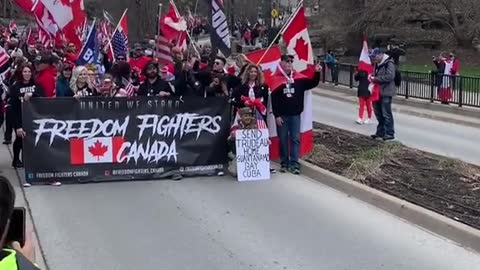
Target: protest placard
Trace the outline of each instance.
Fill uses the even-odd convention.
[[[236,131],[236,139],[237,175],[239,181],[253,181],[270,179],[269,137],[268,129],[243,129]]]

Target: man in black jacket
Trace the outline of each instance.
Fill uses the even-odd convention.
[[[158,96],[165,97],[171,95],[166,90],[168,85],[165,81],[160,78],[159,74],[159,70],[157,66],[153,63],[148,63],[143,70],[143,75],[147,78],[140,86],[138,92],[138,96]]]
[[[275,77],[283,79],[283,82],[277,86],[273,85],[271,97],[273,113],[276,119],[277,131],[280,141],[281,168],[281,172],[289,171],[295,174],[300,174],[299,158],[300,154],[300,135],[301,115],[304,109],[304,92],[317,86],[320,80],[320,73],[321,69],[320,65],[316,65],[313,79],[307,78],[303,75],[294,71],[292,66],[294,57],[290,55],[282,55],[281,62]],[[290,143],[290,152],[288,151]]]

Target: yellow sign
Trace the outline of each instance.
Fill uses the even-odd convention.
[[[277,18],[279,15],[279,13],[277,9],[272,9],[271,14],[272,18]]]

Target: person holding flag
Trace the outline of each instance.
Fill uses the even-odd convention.
[[[274,77],[277,83],[272,88],[272,92],[271,96],[272,102],[272,108],[277,128],[280,144],[281,172],[289,171],[294,174],[299,175],[300,171],[299,156],[300,158],[300,138],[301,116],[304,110],[304,95],[305,91],[315,88],[319,84],[321,67],[318,63],[315,67],[315,73],[312,80],[301,73],[296,72],[293,68],[294,57],[291,55],[282,55],[280,64]]]
[[[372,101],[378,100],[378,87],[374,87],[373,82],[369,81],[369,76],[373,73],[374,67],[371,60],[369,56],[368,46],[366,38],[364,36],[363,42],[363,46],[360,57],[357,71],[354,78],[359,83],[357,95],[359,99],[359,107],[358,118],[356,123],[360,125],[365,124],[369,124],[371,121],[373,108],[372,107]],[[368,119],[364,120],[365,107],[367,111]],[[372,93],[374,89],[376,92]]]

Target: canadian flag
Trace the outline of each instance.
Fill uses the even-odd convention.
[[[65,36],[68,41],[74,43],[79,49],[82,45],[81,41],[75,30],[84,23],[86,16],[84,6],[84,0],[15,0],[16,4],[24,10],[35,16],[38,26],[47,32],[54,38],[60,30]]]
[[[294,78],[298,76],[298,78],[304,77],[311,78],[314,76],[315,70],[314,57],[309,35],[303,6],[299,6],[292,16],[292,18],[282,33],[283,40],[286,45],[288,54],[294,56],[293,68],[297,74]],[[312,90],[305,91],[304,104],[304,110],[301,115],[300,138],[300,155],[304,156],[313,150],[313,104]],[[272,143],[270,147],[270,156],[273,161],[280,157],[279,148],[280,141],[278,137],[275,118],[272,112],[271,98],[269,104],[267,121],[269,129],[270,138]],[[266,80],[272,91],[279,90],[279,80],[275,79],[269,80],[267,77]]]
[[[268,82],[271,77],[275,73],[280,62],[281,54],[281,50],[279,46],[273,46],[269,49],[264,49],[258,50],[245,54],[246,57],[251,63],[260,65],[261,67],[268,85],[270,85]]]
[[[86,15],[84,10],[84,0],[39,0],[49,12],[52,16],[53,20],[59,28],[64,34],[67,40],[75,44],[77,48],[81,48],[82,46],[81,36],[77,35],[77,28],[82,27],[86,19]]]
[[[358,70],[361,71],[367,72],[370,82],[369,86],[369,90],[371,93],[371,99],[373,103],[379,99],[380,91],[380,85],[371,81],[370,77],[373,75],[374,71],[374,65],[373,65],[369,56],[369,52],[367,40],[365,36],[363,38],[363,44],[361,53],[358,66]]]
[[[121,137],[96,137],[98,138],[82,139],[79,138],[70,140],[70,146],[71,164],[74,165],[92,164],[101,163],[119,163],[118,159],[118,155],[121,148],[125,140]]]
[[[160,28],[161,34],[164,38],[170,42],[176,41],[176,46],[183,50],[187,50],[187,23],[185,19],[180,16],[174,4],[170,3],[169,8],[169,12],[160,18]]]
[[[358,66],[358,70],[362,70],[368,73],[369,75],[373,73],[373,70],[374,68],[370,58],[369,55],[368,43],[367,42],[366,37],[363,37],[363,44],[361,53]]]

